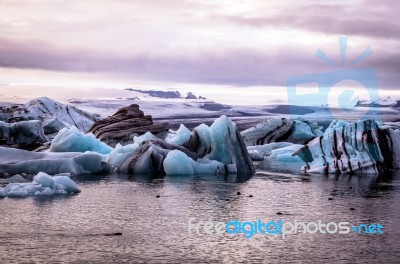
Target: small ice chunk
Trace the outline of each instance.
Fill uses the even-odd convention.
[[[53,178],[56,184],[60,186],[62,189],[68,193],[73,193],[80,192],[80,190],[74,181],[72,181],[69,177],[65,176],[54,176]]]
[[[69,177],[65,176],[55,176],[53,177],[41,172],[34,177],[34,181],[30,183],[10,183],[4,188],[0,188],[0,197],[6,197],[4,196],[13,197],[22,197],[34,195],[46,195],[61,194],[76,193],[80,191],[76,183],[72,181]]]
[[[42,191],[38,191],[33,194],[36,196],[48,196],[53,195],[53,194],[52,190],[48,187],[47,187]]]
[[[149,140],[155,137],[151,132],[146,132],[146,133],[140,136],[134,136],[133,141],[135,143],[139,145],[145,141]]]
[[[260,161],[264,160],[264,156],[259,153],[259,151],[255,150],[253,150],[249,151],[251,150],[248,151],[250,158],[254,161]]]
[[[6,182],[11,183],[21,183],[26,182],[26,179],[21,176],[22,175],[17,174],[13,176],[7,179],[6,178]]]
[[[52,188],[53,187],[55,182],[54,181],[53,177],[50,176],[42,172],[40,172],[32,179],[36,182],[40,184],[44,187],[48,187]]]

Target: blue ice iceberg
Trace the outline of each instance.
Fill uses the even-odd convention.
[[[63,128],[55,137],[52,142],[49,150],[52,152],[84,152],[89,151],[96,152],[102,154],[108,154],[114,149],[109,146],[98,139],[91,133],[85,134],[81,132],[74,126],[68,128]]]

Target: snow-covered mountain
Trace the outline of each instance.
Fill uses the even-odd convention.
[[[377,100],[369,101],[371,100],[359,100],[356,105],[356,107],[400,107],[400,100],[396,100],[388,96],[389,97]]]
[[[179,91],[172,91],[152,90],[143,90],[131,88],[127,88],[124,90],[134,92],[137,94],[135,98],[140,99],[140,97],[144,95],[146,98],[151,97],[167,99],[205,99],[207,98],[201,96],[197,97],[196,95],[191,92],[187,92],[186,96],[182,95]]]

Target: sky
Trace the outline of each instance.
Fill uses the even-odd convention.
[[[108,97],[117,96],[114,89],[129,87],[150,89],[191,91],[216,100],[240,104],[261,104],[287,101],[286,83],[289,78],[304,75],[363,68],[372,68],[376,70],[377,87],[382,95],[397,95],[397,88],[400,81],[400,21],[398,17],[400,2],[387,0],[321,1],[299,0],[88,0],[0,0],[0,94],[1,98],[46,96],[61,97]],[[347,37],[346,57],[342,66],[338,37]],[[356,65],[350,64],[368,47],[373,51],[371,55]],[[322,51],[336,65],[329,65],[315,56],[317,50]]]

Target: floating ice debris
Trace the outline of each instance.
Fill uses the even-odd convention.
[[[58,194],[66,194],[77,193],[81,191],[73,180],[66,176],[50,176],[43,172],[39,172],[33,179],[32,183],[10,183],[5,187],[0,189],[0,197],[22,197],[35,195],[36,196],[46,196]]]

